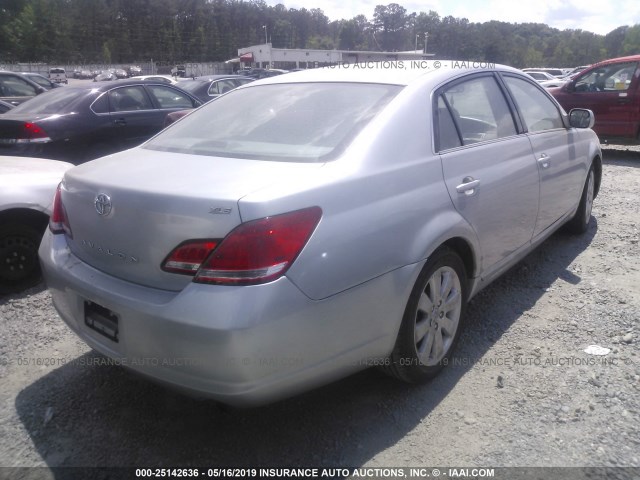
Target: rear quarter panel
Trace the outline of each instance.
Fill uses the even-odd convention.
[[[311,299],[322,299],[407,265],[415,265],[417,275],[422,261],[446,239],[456,236],[464,238],[474,247],[478,245],[471,228],[453,208],[443,180],[440,158],[432,153],[429,91],[408,87],[365,128],[340,158],[327,164],[312,176],[291,185],[285,181],[245,197],[239,203],[243,221],[316,205],[322,208],[324,214],[316,231],[286,275]]]

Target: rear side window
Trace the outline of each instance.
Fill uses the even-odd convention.
[[[560,113],[554,102],[550,99],[534,85],[525,80],[510,76],[503,77],[516,102],[520,113],[528,131],[533,133],[558,128],[564,127]]]
[[[110,110],[113,112],[124,112],[131,111],[150,110],[154,108],[143,86],[128,86],[130,87],[125,87],[114,89],[109,92],[109,96]]]
[[[462,145],[459,134],[453,119],[451,112],[447,106],[442,95],[438,99],[438,106],[436,114],[437,119],[436,122],[436,137],[437,141],[436,146],[436,150],[439,151],[457,147]]]
[[[441,90],[438,99],[438,127],[442,128],[438,141],[439,149],[450,148],[455,144],[451,121],[460,137],[459,141],[464,145],[511,136],[517,133],[513,117],[502,92],[493,76],[481,76],[455,83]]]

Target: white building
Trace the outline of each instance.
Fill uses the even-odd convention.
[[[259,68],[277,68],[281,69],[308,68],[313,68],[344,63],[355,63],[406,60],[422,60],[430,58],[435,54],[426,54],[421,51],[399,52],[386,52],[339,50],[293,49],[273,48],[271,42],[239,49],[238,54],[239,58],[233,61]]]

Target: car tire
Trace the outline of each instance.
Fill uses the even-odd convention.
[[[452,250],[443,246],[432,254],[418,277],[407,304],[394,349],[391,354],[385,372],[405,382],[412,383],[422,383],[434,377],[449,362],[458,340],[462,329],[468,294],[466,271],[461,258]]]
[[[576,234],[581,234],[587,231],[590,222],[595,191],[595,173],[593,167],[590,167],[581,196],[578,208],[574,216],[566,225],[566,229],[569,233]]]
[[[38,255],[38,249],[43,235],[43,231],[31,225],[15,223],[8,223],[0,226],[0,294],[6,294],[19,291],[37,284],[41,278],[41,273]]]

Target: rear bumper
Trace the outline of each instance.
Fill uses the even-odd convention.
[[[191,283],[181,292],[163,291],[126,282],[94,269],[71,254],[62,235],[53,235],[47,232],[40,247],[40,257],[44,275],[56,309],[70,328],[90,346],[121,364],[155,380],[232,405],[251,406],[274,401],[328,382],[369,366],[372,358],[386,357],[392,349],[415,274],[422,267],[414,265],[402,268],[322,301],[311,300],[285,277],[269,284],[247,287],[222,287]],[[114,341],[85,325],[84,312],[87,300],[113,311],[118,317],[118,342]]]

